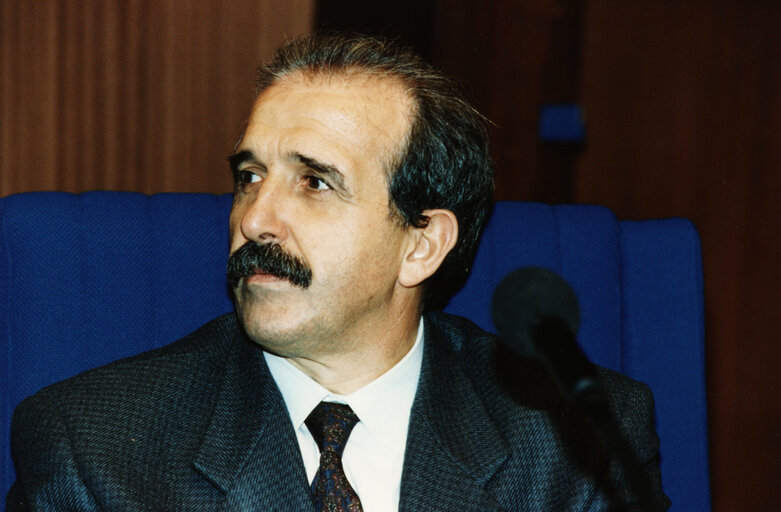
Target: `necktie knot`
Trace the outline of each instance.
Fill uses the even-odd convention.
[[[341,456],[343,452],[348,438],[352,430],[359,420],[357,416],[348,405],[329,402],[321,402],[308,416],[305,423],[323,453],[328,452],[334,452]]]

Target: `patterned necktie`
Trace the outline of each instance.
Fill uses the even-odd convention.
[[[311,485],[311,489],[315,503],[315,511],[320,512],[362,512],[360,499],[346,478],[342,463],[342,455],[348,438],[355,424],[360,420],[348,405],[326,402],[321,402],[310,414],[305,422],[307,426],[320,448],[320,465]]]

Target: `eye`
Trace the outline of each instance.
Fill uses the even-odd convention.
[[[260,177],[256,174],[250,171],[245,170],[241,170],[236,173],[236,180],[239,185],[244,185],[260,181]]]
[[[309,175],[304,177],[307,186],[314,190],[329,190],[331,187],[322,179],[317,176],[313,175]]]
[[[246,170],[236,170],[233,174],[235,189],[235,193],[248,193],[255,183],[262,181],[262,176],[250,170],[244,169]]]

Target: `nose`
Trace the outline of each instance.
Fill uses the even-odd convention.
[[[244,239],[259,242],[274,242],[281,243],[288,237],[288,228],[284,213],[285,195],[284,189],[272,178],[267,177],[255,192],[239,198],[233,212],[239,214],[238,227]]]

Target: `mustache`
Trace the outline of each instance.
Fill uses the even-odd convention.
[[[248,241],[229,256],[227,267],[227,277],[231,287],[236,289],[241,279],[257,273],[261,273],[271,275],[281,279],[287,279],[291,284],[304,288],[310,287],[312,277],[312,272],[309,266],[302,260],[288,253],[277,243],[266,243],[260,244],[253,241]]]

